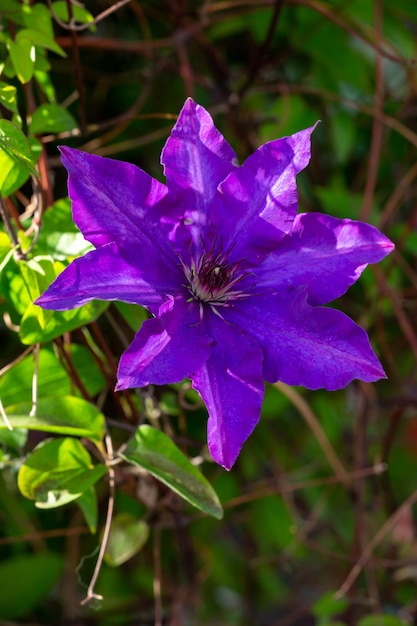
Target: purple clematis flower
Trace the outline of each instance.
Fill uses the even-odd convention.
[[[74,222],[96,249],[73,261],[36,302],[46,309],[65,310],[79,306],[93,299],[117,300],[144,305],[151,313],[120,360],[117,389],[178,382],[188,376],[208,407],[208,444],[213,459],[229,470],[259,420],[265,380],[332,390],[346,386],[351,380],[375,381],[386,376],[368,341],[367,333],[342,312],[322,306],[342,295],[359,277],[368,263],[377,263],[393,249],[393,244],[375,228],[363,223],[315,213],[297,215],[296,176],[310,160],[310,135],[314,127],[260,146],[239,168],[234,151],[215,127],[208,112],[188,98],[161,154],[167,184],[162,184],[136,166],[62,147],[62,160],[69,173],[69,194],[72,200]]]

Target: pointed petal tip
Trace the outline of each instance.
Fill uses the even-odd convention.
[[[120,362],[118,371],[117,380],[115,387],[115,391],[119,391],[130,390],[138,388],[143,388],[147,386],[151,383],[144,378],[140,379],[139,376],[120,374]]]
[[[48,289],[45,293],[35,300],[34,300],[33,304],[47,310],[58,311],[66,311],[72,308],[76,308],[76,304],[70,306],[60,298],[53,296],[48,295]]]
[[[240,451],[235,455],[231,457],[215,443],[208,441],[208,448],[213,461],[227,471],[230,471],[234,465],[236,461]]]
[[[237,439],[226,430],[213,423],[213,416],[209,415],[209,419],[207,427],[207,443],[210,454],[215,463],[222,467],[227,471],[230,471],[234,465],[240,453],[244,443],[248,438],[253,430],[253,427],[250,433],[246,433],[244,439],[238,437]]]
[[[369,380],[364,380],[364,382],[369,382],[371,383],[376,382],[380,380],[386,380],[388,377],[385,372],[381,364],[376,356],[375,357],[375,361],[374,366],[372,370],[369,375]]]
[[[205,111],[204,107],[203,107],[194,101],[192,97],[187,97],[178,115],[178,120],[180,120],[184,115],[187,116],[195,116],[199,109],[203,109]]]
[[[374,358],[368,360],[367,372],[351,372],[351,374],[340,378],[336,378],[330,383],[324,385],[320,385],[316,387],[307,387],[313,389],[324,389],[327,391],[337,391],[346,387],[354,381],[360,381],[369,384],[375,383],[388,378],[381,364],[371,349]]]
[[[395,244],[390,240],[391,239],[385,238],[386,239],[382,242],[381,247],[387,251],[386,253],[387,255],[391,253],[395,248]]]
[[[57,310],[56,305],[56,300],[48,295],[48,290],[47,290],[32,303],[35,305],[41,307],[44,309],[55,310]]]
[[[229,472],[232,468],[234,464],[234,463],[227,465],[218,461],[215,462],[222,467],[223,467],[223,469]]]
[[[60,154],[61,161],[64,166],[69,173],[71,166],[76,167],[78,164],[78,160],[86,156],[89,156],[88,153],[72,148],[68,146],[58,146]]]
[[[196,103],[192,97],[187,97],[184,103],[183,108],[186,107],[192,107],[193,109],[197,107],[197,106],[201,106]]]
[[[122,391],[129,388],[129,384],[128,386],[124,381],[120,379],[120,380],[118,379],[114,389],[116,392],[121,391]]]
[[[65,145],[61,145],[57,147],[62,157],[70,158],[72,154],[83,152]]]

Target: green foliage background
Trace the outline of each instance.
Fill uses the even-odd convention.
[[[417,291],[417,127],[417,5],[415,0],[136,0],[116,3],[105,0],[84,3],[0,0],[0,195],[3,201],[0,240],[0,624],[271,626],[392,626],[417,624],[417,547],[413,507],[417,500]],[[356,382],[340,392],[309,391],[268,385],[261,421],[230,474],[211,463],[205,447],[206,411],[187,384],[115,394],[117,359],[147,315],[138,307],[94,302],[77,311],[54,314],[31,304],[67,262],[89,249],[72,222],[57,145],[64,144],[102,155],[132,161],[162,181],[159,153],[187,95],[209,109],[216,123],[243,161],[260,144],[322,121],[313,134],[312,164],[299,176],[300,210],[370,221],[395,241],[396,251],[380,265],[368,268],[360,280],[336,305],[365,327],[389,377],[371,386]],[[111,523],[110,538],[95,588],[88,590],[102,542]]]

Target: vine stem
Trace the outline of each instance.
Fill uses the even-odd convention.
[[[0,415],[2,418],[8,429],[8,430],[12,431],[14,429],[13,428],[8,418],[3,406],[1,399],[0,400]]]
[[[335,594],[335,598],[340,599],[347,593],[372,555],[375,548],[395,526],[405,512],[417,503],[417,491],[414,491],[390,517],[389,517],[362,552],[359,558],[351,570],[343,583]]]
[[[21,259],[24,258],[24,254],[22,253],[19,241],[17,236],[12,225],[11,221],[2,197],[0,195],[0,216],[2,217],[5,227],[13,246],[16,250],[15,254],[17,258]]]
[[[115,472],[111,464],[114,457],[112,441],[110,436],[107,432],[104,439],[105,441],[107,456],[107,461],[109,480],[109,495],[106,519],[102,540],[99,553],[96,564],[85,598],[81,601],[81,605],[85,605],[93,599],[102,600],[104,597],[94,592],[94,588],[98,578],[102,565],[109,537],[113,515],[115,495]]]
[[[350,477],[336,453],[318,419],[304,398],[293,388],[281,382],[277,382],[272,385],[283,393],[298,410],[308,425],[315,436],[328,461],[339,481],[345,485],[350,485]]]
[[[383,46],[382,37],[382,27],[383,21],[382,12],[382,8],[380,0],[375,0],[375,40],[376,44],[375,53],[375,100],[374,104],[375,114],[373,119],[373,123],[368,172],[365,186],[363,203],[360,214],[360,219],[368,221],[372,210],[372,204],[376,187],[382,148],[384,126],[381,117],[384,110],[384,72],[383,59],[380,51]]]

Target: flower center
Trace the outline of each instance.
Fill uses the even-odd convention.
[[[222,289],[229,281],[229,269],[226,263],[218,265],[213,264],[211,260],[209,260],[204,263],[199,272],[198,276],[200,283],[208,288],[211,292],[213,298],[215,292]]]
[[[187,280],[186,286],[192,297],[190,300],[194,299],[203,302],[209,303],[213,306],[226,305],[232,300],[247,296],[243,292],[235,289],[235,286],[246,276],[245,272],[239,271],[239,263],[228,264],[225,254],[212,252],[204,252],[198,257],[191,261],[190,265],[182,264],[185,276]]]

